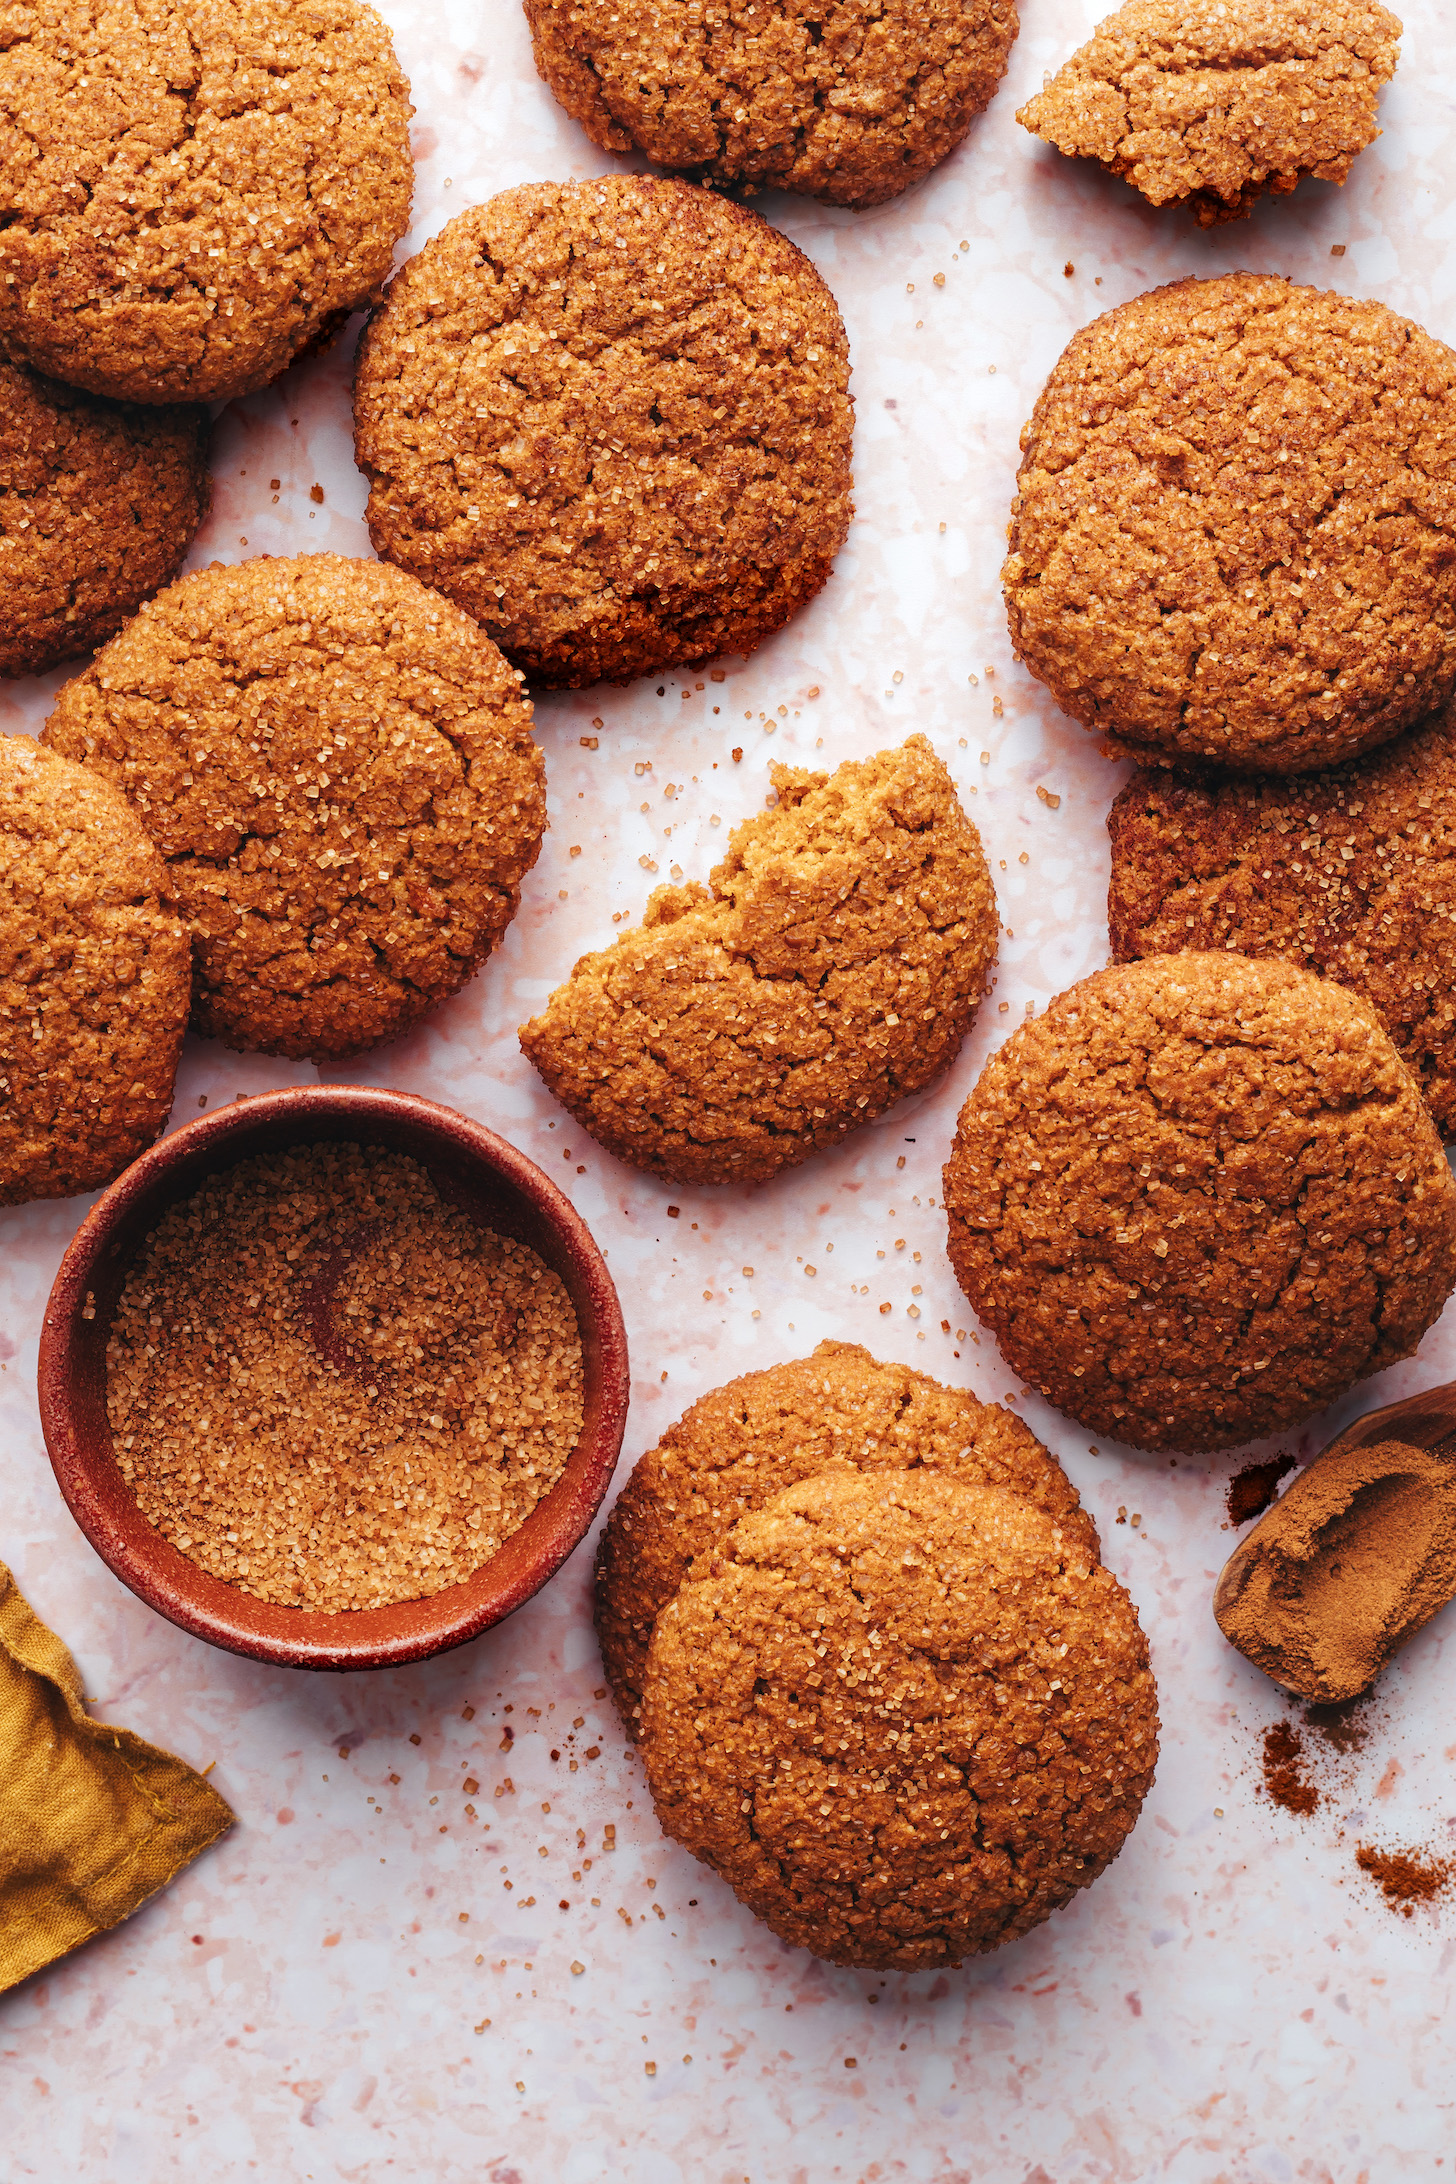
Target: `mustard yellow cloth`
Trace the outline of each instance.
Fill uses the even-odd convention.
[[[225,1801],[191,1768],[130,1732],[87,1717],[79,1675],[67,1649],[33,1614],[4,1564],[0,1562],[0,1992],[130,1915],[232,1824],[234,1816]]]

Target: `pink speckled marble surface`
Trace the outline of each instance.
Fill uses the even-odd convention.
[[[608,1706],[589,1614],[590,1543],[512,1623],[461,1652],[402,1673],[342,1678],[268,1671],[188,1640],[117,1585],[74,1528],[54,1486],[37,1423],[33,1374],[42,1304],[81,1200],[3,1213],[0,1556],[77,1656],[97,1710],[205,1766],[238,1812],[236,1831],[126,1925],[0,2001],[0,2180],[490,2180],[490,2184],[817,2184],[830,2179],[977,2179],[979,2184],[1345,2184],[1451,2175],[1456,1912],[1394,1917],[1353,1863],[1358,1839],[1456,1850],[1448,1610],[1398,1662],[1375,1734],[1309,1821],[1278,1813],[1258,1792],[1258,1735],[1280,1712],[1274,1690],[1222,1643],[1209,1610],[1232,1458],[1178,1463],[1101,1446],[1021,1391],[969,1320],[944,1256],[939,1174],[959,1102],[1010,1025],[1105,958],[1106,812],[1123,775],[1011,660],[997,579],[1021,425],[1069,333],[1104,308],[1180,274],[1253,266],[1380,299],[1456,341],[1456,26],[1439,0],[1410,0],[1401,73],[1382,101],[1383,134],[1342,192],[1319,183],[1208,236],[1032,141],[1013,112],[1103,12],[1092,0],[1029,0],[1006,85],[959,154],[907,199],[861,216],[775,195],[760,206],[807,250],[839,298],[853,344],[858,518],[828,590],[787,632],[725,676],[545,698],[537,722],[549,769],[552,830],[505,946],[470,987],[423,1029],[350,1073],[445,1100],[500,1129],[563,1183],[607,1250],[626,1311],[636,1371],[623,1468],[703,1389],[837,1334],[1019,1404],[1080,1485],[1149,1631],[1166,1724],[1158,1778],[1135,1836],[1106,1877],[1027,1941],[944,1977],[850,1974],[783,1947],[661,1834]],[[735,821],[762,806],[768,759],[862,756],[916,729],[932,736],[983,832],[1007,927],[997,989],[949,1080],[826,1158],[751,1196],[667,1191],[610,1161],[555,1107],[517,1052],[514,1027],[650,884],[638,860],[703,876]],[[509,184],[610,168],[536,82],[518,0],[383,0],[418,107],[415,248],[458,210]],[[192,561],[324,548],[368,553],[347,403],[351,339],[224,416],[216,443],[216,505]],[[174,1115],[313,1073],[189,1039]],[[1456,1316],[1450,1310],[1414,1360],[1359,1390],[1301,1438],[1306,1453],[1359,1411],[1456,1374]],[[61,676],[0,692],[0,726],[36,732]]]

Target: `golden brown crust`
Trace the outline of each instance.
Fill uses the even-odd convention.
[[[512,189],[454,220],[399,272],[361,342],[355,385],[355,456],[371,482],[368,521],[376,550],[458,601],[534,681],[556,688],[619,680],[755,648],[822,587],[849,527],[852,418],[847,343],[835,300],[802,252],[753,213],[678,181],[622,177]]]
[[[1042,1509],[1093,1562],[1101,1551],[1095,1525],[1058,1461],[1013,1414],[897,1363],[877,1361],[861,1346],[825,1341],[810,1356],[744,1375],[702,1397],[638,1460],[601,1535],[596,1562],[596,1621],[607,1674],[628,1732],[637,1737],[648,1646],[655,1618],[696,1566],[700,1575],[737,1520],[798,1480],[832,1471],[905,1473],[922,1469],[1014,1492]]]
[[[40,673],[97,646],[116,632],[145,599],[174,577],[210,502],[208,414],[202,407],[145,407],[113,404],[41,376],[0,356],[0,676]]]
[[[0,7],[0,199],[8,216],[0,236],[0,336],[38,369],[103,394],[147,403],[229,400],[269,383],[326,325],[364,304],[386,276],[411,208],[410,97],[381,17],[359,0],[128,0],[121,8],[93,0],[4,0]]]
[[[190,954],[163,863],[123,797],[96,776],[20,736],[0,736],[0,1205],[93,1190],[111,1181],[159,1135],[169,1111],[189,1000]]]
[[[377,563],[324,555],[211,566],[165,590],[60,693],[43,739],[104,775],[125,793],[167,861],[194,952],[193,1027],[239,1048],[318,1058],[344,1057],[400,1032],[463,985],[489,954],[514,914],[546,824],[544,770],[517,675],[467,616],[402,573]]]
[[[1152,204],[1185,203],[1204,228],[1247,216],[1262,193],[1288,194],[1305,174],[1343,184],[1355,157],[1376,137],[1377,92],[1394,76],[1402,24],[1372,0],[1132,0],[1100,24],[1093,36],[1017,115],[1018,122],[1069,156],[1089,157],[1131,183]]]
[[[836,204],[870,207],[898,196],[952,152],[999,86],[1019,25],[1013,0],[778,0],[769,10],[748,0],[728,0],[707,14],[690,0],[621,0],[609,11],[588,0],[525,0],[538,70],[566,109],[605,150],[640,150],[656,164],[728,185],[777,186]]]
[[[1443,1136],[1456,1137],[1456,1009],[1450,972],[1456,944],[1456,719],[1450,706],[1426,724],[1344,768],[1275,783],[1200,777],[1160,769],[1134,774],[1114,804],[1107,823],[1113,844],[1108,919],[1112,952],[1119,961],[1180,950],[1234,949],[1246,955],[1282,957],[1350,988],[1372,1004],[1422,1091]]]
[[[658,1618],[649,1658],[641,1750],[662,1827],[722,1875],[742,1900],[783,1938],[838,1963],[910,1969],[954,1964],[1025,1934],[1103,1872],[1132,1831],[1158,1756],[1156,1692],[1135,1610],[1119,1584],[1030,1504],[1004,1492],[923,1473],[896,1476],[824,1475],[792,1486],[734,1528],[712,1573],[686,1584]]]
[[[962,1111],[944,1181],[951,1259],[963,1289],[1014,1369],[1085,1427],[1149,1449],[1227,1447],[1297,1425],[1364,1377],[1412,1353],[1456,1281],[1456,1185],[1416,1085],[1366,1002],[1286,963],[1207,953],[1149,958],[1084,979],[994,1054]]]
[[[1053,372],[1026,427],[1004,584],[1015,649],[1065,710],[1149,762],[1210,761],[1241,771],[1302,772],[1342,762],[1410,727],[1453,694],[1456,670],[1456,354],[1383,306],[1298,287],[1270,275],[1180,281],[1119,307],[1076,335]]]
[[[995,900],[977,832],[960,807],[952,779],[923,736],[827,776],[773,767],[778,807],[736,828],[711,884],[660,888],[650,897],[642,925],[605,951],[585,956],[520,1035],[523,1049],[555,1094],[604,1146],[630,1163],[670,1180],[700,1183],[760,1181],[802,1161],[937,1077],[952,1062],[975,1016],[998,945]]]

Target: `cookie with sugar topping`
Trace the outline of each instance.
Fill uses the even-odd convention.
[[[604,1528],[596,1560],[596,1621],[609,1681],[629,1734],[638,1735],[648,1645],[656,1617],[693,1570],[704,1570],[738,1519],[801,1478],[842,1470],[882,1474],[924,1471],[1016,1492],[1044,1511],[1066,1538],[1097,1558],[1097,1529],[1060,1464],[1015,1414],[893,1361],[879,1361],[859,1345],[825,1341],[810,1355],[736,1378],[699,1399],[637,1463]]]
[[[19,736],[0,736],[0,1114],[0,1206],[90,1191],[110,1182],[157,1137],[167,1120],[189,1004],[190,952],[165,865],[123,796],[93,773]]]
[[[622,176],[513,188],[453,220],[396,275],[360,346],[355,383],[355,456],[370,481],[368,520],[376,551],[446,594],[475,617],[533,682],[557,688],[620,680],[752,651],[822,590],[850,524],[852,410],[847,343],[837,304],[808,258],[756,213],[681,181]]]
[[[409,219],[413,181],[409,92],[382,18],[362,0],[133,0],[124,8],[94,0],[48,0],[45,6],[6,6],[0,69],[0,338],[38,370],[98,393],[146,403],[228,401],[267,385],[303,351],[328,339],[380,288]]]
[[[1377,95],[1395,74],[1402,24],[1376,0],[1166,0],[1128,0],[1018,113],[1018,122],[1068,156],[1094,158],[1106,171],[1129,181],[1152,205],[1185,205],[1203,228],[1246,217],[1263,194],[1288,194],[1305,175],[1344,184],[1355,158],[1377,135]]]
[[[1067,712],[1146,763],[1214,763],[1239,772],[1299,773],[1345,762],[1413,725],[1456,691],[1456,352],[1383,306],[1247,273],[1173,283],[1115,308],[1076,334],[1052,372],[1025,429],[1003,584],[1017,654]]]
[[[1019,24],[1013,0],[778,0],[770,7],[739,0],[705,11],[690,0],[621,0],[609,11],[584,0],[525,0],[538,70],[565,108],[604,150],[642,152],[657,164],[726,186],[780,187],[836,204],[870,206],[893,200],[954,151],[999,86]]]
[[[1450,704],[1425,724],[1343,767],[1282,780],[1198,776],[1159,768],[1138,770],[1117,798],[1107,821],[1112,843],[1108,925],[1113,955],[1122,961],[1180,950],[1236,949],[1243,954],[1278,956],[1347,986],[1373,1005],[1447,1140],[1456,1137],[1456,1008],[1450,973],[1456,925],[1456,711]]]
[[[1076,984],[994,1053],[962,1110],[943,1181],[951,1261],[968,1299],[1016,1372],[1088,1429],[1149,1449],[1202,1450],[1232,1446],[1297,1426],[1367,1376],[1413,1353],[1456,1283],[1456,1184],[1419,1091],[1368,1001],[1286,962],[1193,952],[1119,965]]]
[[[998,946],[996,901],[977,832],[962,808],[949,773],[922,735],[828,775],[773,766],[776,807],[736,827],[710,881],[655,889],[640,927],[583,959],[520,1034],[523,1051],[578,1121],[616,1156],[669,1180],[702,1183],[760,1182],[838,1142],[947,1069],[973,1023]]]
[[[142,602],[174,577],[210,502],[208,413],[199,406],[148,407],[110,403],[0,357],[0,675],[38,674],[91,649],[114,634]]]
[[[469,617],[401,572],[376,562],[325,555],[211,566],[164,590],[59,694],[43,738],[122,790],[164,857],[194,947],[193,1027],[235,1047],[316,1059],[344,1058],[401,1033],[466,984],[513,918],[546,825],[544,768],[517,675]]]
[[[784,1939],[839,1964],[916,1969],[955,1964],[1026,1934],[1105,1871],[1134,1826],[1157,1761],[1157,1695],[1136,1613],[1120,1583],[1025,1499],[924,1471],[894,1475],[829,1474],[798,1482],[737,1524],[707,1572],[695,1574],[658,1617],[648,1658],[641,1749],[659,1820]]]

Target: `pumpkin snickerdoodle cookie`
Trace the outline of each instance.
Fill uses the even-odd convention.
[[[514,913],[546,824],[544,770],[517,675],[467,616],[401,572],[373,562],[324,555],[210,567],[165,590],[59,694],[44,741],[111,780],[126,796],[165,858],[194,950],[193,1026],[234,1046],[299,1057],[341,1058],[398,1033],[461,987],[491,952]]]
[[[1067,712],[1148,762],[1211,761],[1239,771],[1302,772],[1341,763],[1414,725],[1456,689],[1456,353],[1384,307],[1249,273],[1178,282],[1122,305],[1077,333],[1052,372],[1026,428],[1003,585],[1017,653]]]
[[[933,1080],[953,1061],[975,1017],[998,946],[996,905],[978,834],[960,804],[951,777],[923,735],[828,775],[773,766],[777,806],[736,828],[710,882],[658,888],[650,897],[641,927],[583,959],[520,1035],[523,1050],[560,1101],[611,1153],[667,1180],[701,1183],[759,1182],[827,1147]]]
[[[811,1355],[740,1377],[700,1398],[637,1463],[602,1533],[596,1564],[596,1619],[608,1678],[630,1735],[638,1736],[647,1652],[655,1619],[691,1573],[703,1574],[738,1520],[793,1483],[831,1470],[885,1475],[924,1471],[969,1483],[1002,1487],[1036,1505],[1092,1560],[1100,1551],[1096,1527],[1058,1461],[1014,1414],[893,1361],[879,1361],[858,1345],[825,1341]]]
[[[537,67],[563,105],[599,146],[617,152],[637,149],[656,163],[726,185],[777,186],[836,204],[871,206],[891,200],[929,172],[955,148],[998,88],[1019,26],[1014,0],[771,0],[730,0],[708,12],[689,0],[621,0],[609,11],[586,0],[526,0]]]
[[[782,1937],[838,1964],[915,1969],[954,1964],[1024,1935],[1104,1872],[1130,1833],[1154,1774],[1158,1727],[1156,1691],[1135,1609],[1116,1579],[1033,1505],[1004,1491],[925,1473],[832,1473],[798,1482],[738,1523],[707,1570],[688,1581],[658,1617],[647,1662],[641,1752],[660,1821]]]
[[[154,1140],[167,1120],[188,1009],[191,959],[164,865],[123,796],[93,774],[19,736],[0,736],[0,1194],[0,1206],[93,1190],[111,1181]]]
[[[1107,822],[1113,842],[1108,924],[1114,957],[1121,960],[1185,949],[1236,949],[1244,954],[1281,956],[1349,987],[1374,1006],[1448,1141],[1456,1134],[1456,709],[1450,705],[1428,723],[1342,768],[1281,781],[1199,778],[1162,769],[1138,771],[1118,796]]]
[[[951,1260],[965,1293],[1015,1371],[1086,1428],[1150,1449],[1200,1450],[1231,1446],[1298,1425],[1363,1378],[1413,1353],[1456,1282],[1456,1185],[1418,1088],[1366,1000],[1287,963],[1216,952],[1152,957],[1083,979],[993,1055],[963,1109],[944,1180]]]
[[[228,400],[264,386],[379,289],[410,216],[409,93],[382,19],[358,0],[49,0],[4,7],[0,66],[0,338],[39,370],[99,393],[150,403]]]
[[[1185,204],[1204,228],[1245,217],[1263,193],[1287,194],[1305,174],[1343,184],[1357,155],[1379,134],[1375,121],[1378,92],[1394,75],[1402,26],[1377,0],[1166,0],[1132,0],[1100,24],[1093,36],[1016,116],[1021,124],[1068,156],[1088,157],[1130,182],[1152,205]]]
[[[834,300],[807,257],[753,212],[677,180],[624,177],[517,187],[456,218],[398,273],[360,346],[355,389],[355,456],[371,482],[367,521],[377,552],[444,592],[473,616],[535,683],[562,688],[633,677],[754,649],[822,588],[849,527],[852,412],[846,335]]]
[[[113,635],[145,599],[173,578],[209,505],[208,416],[201,406],[162,408],[115,404],[49,380],[0,355],[0,676],[39,673],[89,650]]]

